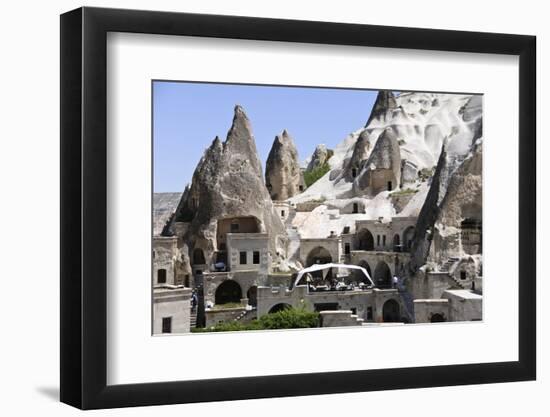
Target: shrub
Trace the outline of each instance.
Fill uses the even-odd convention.
[[[290,308],[262,316],[258,321],[262,329],[286,329],[319,327],[319,313],[315,312],[309,312],[304,309],[298,309]]]
[[[326,161],[324,164],[311,170],[312,171],[305,171],[304,174],[304,180],[307,187],[309,187],[313,184],[328,172],[330,171],[330,165]]]
[[[236,321],[223,322],[211,327],[203,328],[194,328],[190,330],[194,333],[216,332],[235,331],[262,330],[306,328],[310,328],[319,327],[320,323],[319,317],[319,313],[315,312],[309,312],[304,309],[298,309],[290,308],[278,312],[265,315],[258,319],[247,323],[243,323]]]

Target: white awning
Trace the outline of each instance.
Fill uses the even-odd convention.
[[[374,283],[371,278],[366,269],[360,266],[356,265],[341,264],[329,263],[323,264],[315,264],[309,267],[302,269],[298,274],[293,287],[297,286],[303,275],[308,273],[313,272],[335,268],[352,269],[361,270],[364,275],[368,280],[374,287]],[[322,275],[326,276],[325,274]]]

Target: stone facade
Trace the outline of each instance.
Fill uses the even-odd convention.
[[[190,332],[190,318],[191,306],[190,302],[191,294],[191,289],[182,286],[166,285],[153,287],[153,334],[187,333]]]

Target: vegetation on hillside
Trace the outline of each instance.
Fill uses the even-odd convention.
[[[315,168],[310,171],[305,170],[304,175],[304,180],[307,187],[309,187],[328,172],[330,171],[330,166],[327,161],[324,164]]]

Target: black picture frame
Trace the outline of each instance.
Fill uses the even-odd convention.
[[[534,380],[536,376],[536,41],[534,36],[303,21],[148,11],[93,8],[85,7],[63,14],[61,20],[61,307],[61,401],[79,408],[88,409],[292,396]],[[107,386],[107,304],[106,266],[107,212],[107,180],[106,41],[108,32],[121,32],[277,41],[514,55],[519,57],[519,253],[519,361],[507,362],[267,376]]]

